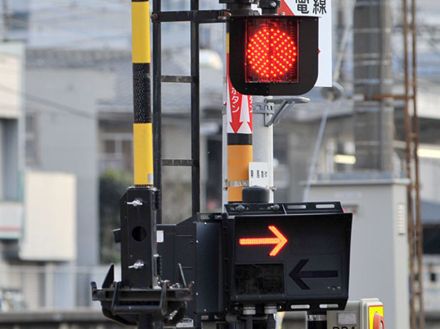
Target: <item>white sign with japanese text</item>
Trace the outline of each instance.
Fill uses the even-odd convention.
[[[331,0],[284,0],[280,1],[285,3],[283,4],[288,7],[292,13],[296,16],[304,16],[323,17],[327,15],[327,14],[331,15]],[[288,11],[284,7],[281,3],[281,10],[287,11],[285,14],[288,15]]]
[[[319,66],[318,77],[316,85],[318,87],[332,87],[332,75],[333,77],[332,68],[332,11],[331,0],[281,0],[279,12],[284,15],[307,16],[319,17]]]

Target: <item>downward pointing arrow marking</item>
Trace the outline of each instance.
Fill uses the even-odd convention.
[[[267,227],[274,235],[276,237],[254,238],[239,238],[239,244],[243,246],[254,246],[271,245],[275,245],[275,246],[268,255],[272,256],[276,256],[281,250],[288,241],[286,237],[279,231],[277,227],[271,225]]]

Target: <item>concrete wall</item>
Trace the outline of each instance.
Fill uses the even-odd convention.
[[[353,213],[353,222],[351,243],[350,274],[350,285],[349,298],[355,300],[363,298],[378,298],[384,303],[386,310],[386,320],[389,328],[409,329],[409,297],[408,280],[409,276],[407,230],[406,181],[367,180],[363,181],[348,180],[346,181],[319,182],[312,186],[310,197],[312,201],[341,201],[342,205],[347,212]]]

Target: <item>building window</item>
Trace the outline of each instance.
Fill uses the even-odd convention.
[[[103,134],[101,138],[100,166],[101,172],[110,169],[128,171],[132,171],[132,138],[131,134],[127,133],[110,133],[108,134]]]
[[[103,153],[111,156],[116,154],[116,153],[117,145],[116,147],[117,141],[113,140],[104,140],[103,143]]]
[[[1,119],[0,122],[0,199],[11,201],[16,201],[21,200],[21,188],[19,178],[19,125],[18,120],[12,119]]]

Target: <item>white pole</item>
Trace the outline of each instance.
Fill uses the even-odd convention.
[[[273,153],[273,125],[266,126],[265,123],[271,119],[272,115],[269,110],[272,107],[264,101],[264,97],[258,96],[254,96],[253,99],[253,162],[262,162],[267,163],[269,188],[269,202],[274,203],[274,196]]]

